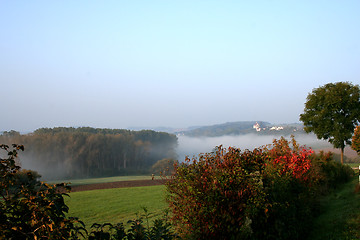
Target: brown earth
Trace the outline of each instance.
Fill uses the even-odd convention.
[[[356,151],[355,151],[350,147],[346,146],[348,147],[345,147],[344,151],[344,155],[349,158],[352,159],[357,159],[359,156]],[[334,153],[337,154],[341,154],[341,150],[339,149],[329,147],[329,148],[316,149],[315,152],[323,151],[325,152],[329,152],[329,151]]]
[[[164,184],[166,180],[135,180],[131,181],[121,181],[105,183],[92,184],[73,186],[71,188],[71,192],[75,192],[93,190],[102,189],[119,188],[136,187],[145,186],[162,185]]]

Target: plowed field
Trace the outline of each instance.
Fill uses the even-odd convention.
[[[73,186],[71,192],[75,192],[93,190],[101,189],[120,188],[136,187],[145,186],[161,185],[165,183],[166,180],[135,180],[131,181],[121,181],[105,183],[89,184],[85,185]]]

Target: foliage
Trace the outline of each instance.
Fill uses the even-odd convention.
[[[356,127],[354,133],[353,138],[352,136],[352,141],[351,148],[354,150],[360,155],[360,125]]]
[[[110,223],[106,223],[102,224],[94,223],[91,227],[92,231],[90,233],[88,237],[89,240],[104,240],[117,239],[121,240],[122,239],[126,239],[126,232],[123,223],[119,223],[114,225]]]
[[[0,149],[7,152],[7,158],[1,158],[0,173],[0,191],[1,195],[0,206],[0,238],[5,239],[76,239],[78,235],[86,233],[83,223],[75,218],[68,218],[64,215],[68,212],[68,208],[64,202],[63,196],[71,189],[65,184],[50,185],[36,180],[40,176],[31,171],[26,171],[20,172],[20,167],[16,165],[15,160],[19,150],[24,150],[24,146],[14,144],[11,151],[7,145],[1,144]]]
[[[69,208],[65,203],[63,196],[67,196],[71,188],[64,183],[51,185],[38,181],[39,176],[36,172],[28,170],[21,170],[15,161],[19,150],[25,150],[22,145],[13,144],[13,150],[9,150],[9,146],[1,144],[0,149],[7,151],[8,158],[0,159],[0,172],[1,176],[0,181],[0,191],[1,195],[0,206],[0,239],[79,239],[80,236],[89,239],[145,239],[149,240],[166,239],[174,239],[176,236],[172,231],[166,215],[162,218],[155,219],[153,226],[150,227],[148,222],[149,214],[144,207],[145,214],[131,221],[131,227],[126,233],[123,223],[114,224],[108,223],[101,224],[95,223],[91,226],[91,230],[89,236],[85,228],[85,224],[77,218],[66,218]],[[147,222],[146,228],[143,223],[144,216]]]
[[[164,216],[161,218],[155,219],[152,226],[150,228],[148,218],[149,218],[149,214],[146,208],[144,206],[144,214],[139,215],[137,218],[128,222],[131,226],[127,233],[127,240],[133,240],[137,239],[142,240],[142,239],[147,240],[166,240],[175,239],[179,237],[174,233],[171,228],[171,225],[168,218],[168,214],[165,210]],[[144,224],[144,220],[147,222]]]
[[[262,175],[263,179],[263,190],[266,195],[266,213],[258,215],[254,218],[252,226],[254,234],[252,238],[259,239],[303,239],[307,232],[310,228],[313,215],[314,192],[318,181],[317,176],[317,172],[313,171],[313,165],[310,157],[313,151],[303,146],[299,146],[293,137],[291,142],[283,138],[279,140],[274,140],[272,145],[265,147],[265,167]]]
[[[20,132],[12,130],[8,131],[4,131],[2,134],[2,135],[10,137],[19,136],[20,136]]]
[[[168,175],[173,174],[174,170],[174,163],[175,165],[178,161],[173,159],[169,159],[165,158],[165,159],[160,160],[155,163],[151,168],[151,172],[154,174],[161,175]]]
[[[346,145],[349,144],[355,127],[360,122],[360,90],[358,85],[353,85],[347,82],[340,82],[336,83],[329,83],[321,87],[314,89],[307,97],[305,105],[304,113],[300,115],[300,120],[304,123],[306,132],[314,132],[318,138],[328,140],[336,148],[340,148],[343,156],[343,152]],[[343,158],[342,159],[341,163],[343,163]]]
[[[317,154],[312,154],[312,161],[317,168],[319,168],[317,172],[318,172],[319,186],[322,189],[318,190],[323,193],[327,193],[330,191],[347,182],[354,176],[354,172],[350,166],[342,164],[334,160],[334,154],[331,152],[326,152],[321,151]]]
[[[187,159],[185,163],[178,164],[175,169],[175,173],[169,180],[166,185],[168,192],[168,201],[173,215],[172,219],[175,227],[183,237],[194,239],[237,239],[241,238],[252,239],[303,239],[310,228],[315,211],[318,188],[322,178],[329,177],[325,174],[321,174],[321,166],[313,158],[313,151],[303,146],[299,146],[293,138],[290,142],[282,137],[280,140],[274,140],[273,144],[250,151],[233,148],[224,149],[220,145],[214,152],[199,155],[199,158]]]
[[[292,147],[284,137],[279,140],[273,140],[273,145],[271,145],[267,152],[269,159],[269,161],[264,165],[269,166],[267,169],[274,169],[278,172],[276,174],[281,176],[282,178],[291,177],[303,182],[307,182],[309,179],[309,172],[311,165],[311,161],[309,157],[313,152],[311,149],[307,149],[306,147],[298,145],[294,138],[292,138]],[[274,175],[274,173],[271,174]]]
[[[0,142],[8,143],[17,142],[26,145],[29,150],[21,156],[28,161],[23,161],[24,166],[37,166],[37,170],[47,180],[52,179],[77,178],[109,176],[129,174],[149,173],[148,171],[154,163],[160,159],[175,157],[175,149],[177,142],[177,137],[168,133],[158,132],[148,130],[138,131],[115,129],[77,128],[66,128],[42,128],[37,130],[33,133],[23,135],[7,132],[0,136]]]
[[[168,199],[173,215],[173,221],[179,232],[184,236],[191,237],[195,239],[221,239],[225,236],[230,236],[239,237],[238,234],[242,234],[246,235],[249,231],[249,225],[254,214],[264,209],[264,195],[261,191],[262,184],[260,174],[263,158],[262,150],[248,151],[242,153],[239,149],[231,148],[227,151],[220,146],[214,152],[200,155],[198,159],[192,159],[186,158],[186,162],[176,166],[176,171],[172,178],[166,185],[169,193]]]
[[[113,239],[120,240],[124,239],[131,240],[167,240],[174,239],[178,238],[176,234],[171,230],[171,226],[167,218],[166,212],[162,218],[158,218],[154,221],[152,226],[149,225],[148,218],[149,214],[146,208],[143,208],[145,214],[140,214],[134,219],[129,221],[128,223],[131,224],[130,229],[126,230],[122,222],[121,223],[114,225],[110,223],[98,224],[96,223],[91,226],[92,230],[89,235],[89,240],[108,240]],[[143,223],[145,219],[146,223]]]

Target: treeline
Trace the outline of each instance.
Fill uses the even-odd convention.
[[[239,135],[243,134],[254,133],[253,125],[257,123],[256,121],[243,121],[239,122],[231,122],[209,126],[206,126],[198,128],[185,132],[184,134],[191,137],[215,137],[227,135]],[[271,123],[263,122],[257,122],[259,123],[261,127],[269,126],[270,124]]]
[[[32,133],[23,135],[15,131],[3,132],[0,136],[0,143],[8,144],[15,143],[19,143],[26,146],[26,151],[21,155],[20,162],[23,168],[37,170],[45,179],[95,177],[128,174],[132,174],[147,173],[152,165],[159,160],[165,158],[176,158],[175,149],[177,145],[177,137],[171,134],[149,130],[135,131],[120,129],[102,129],[86,127],[74,128],[59,127],[57,128],[42,128],[37,130]]]
[[[192,137],[216,137],[230,135],[243,135],[247,134],[268,135],[285,136],[289,136],[295,133],[304,133],[302,124],[281,124],[282,129],[275,130],[271,130],[272,124],[262,121],[241,121],[239,122],[231,122],[209,126],[205,126],[196,128],[188,131],[179,132],[177,133]],[[261,131],[256,131],[253,126],[258,123]]]

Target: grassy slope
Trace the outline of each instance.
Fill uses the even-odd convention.
[[[322,213],[315,221],[313,229],[309,239],[313,240],[328,239],[338,240],[343,239],[360,239],[360,192],[356,193],[354,192],[355,188],[358,183],[358,177],[355,177],[350,183],[345,184],[335,191],[322,199],[321,203],[322,209],[321,207]]]
[[[142,207],[146,207],[153,217],[160,216],[167,205],[165,201],[165,186],[161,185],[156,186],[110,189],[96,190],[70,193],[70,198],[66,198],[66,203],[69,207],[69,212],[68,216],[75,216],[80,218],[85,223],[88,230],[93,223],[106,223],[104,222],[116,223],[123,222],[125,225],[127,221],[135,218],[137,213],[143,213]]]
[[[358,169],[360,164],[358,163],[344,163],[350,166],[352,168],[357,168]]]

